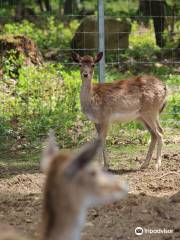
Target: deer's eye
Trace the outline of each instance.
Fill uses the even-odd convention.
[[[81,65],[83,64],[79,63],[79,67],[83,66]]]
[[[92,64],[93,69],[95,66],[95,64]]]

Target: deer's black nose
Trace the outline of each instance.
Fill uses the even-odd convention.
[[[83,73],[83,77],[86,78],[88,77],[88,74],[87,73]]]

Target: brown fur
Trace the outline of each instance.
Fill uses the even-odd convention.
[[[53,159],[49,169],[49,173],[48,174],[44,192],[44,196],[43,209],[45,209],[45,211],[43,211],[43,218],[44,226],[45,226],[43,230],[44,231],[43,236],[46,236],[47,239],[51,233],[51,232],[55,226],[56,212],[56,208],[57,206],[55,202],[54,203],[56,195],[58,195],[58,192],[56,192],[56,181],[60,181],[61,182],[62,173],[62,169],[64,168],[67,163],[68,159],[68,156],[64,154],[59,154]]]
[[[156,142],[158,143],[157,158],[156,168],[160,168],[161,162],[162,134],[163,131],[159,123],[159,114],[163,109],[165,105],[167,93],[165,84],[156,77],[147,75],[134,77],[127,79],[110,83],[104,83],[92,84],[93,71],[94,73],[93,66],[96,61],[92,62],[92,59],[96,59],[100,60],[103,54],[98,53],[96,57],[87,56],[81,57],[77,54],[73,54],[73,59],[80,64],[80,70],[82,82],[80,97],[82,110],[87,117],[95,123],[99,135],[105,143],[109,124],[117,121],[122,122],[128,122],[134,120],[141,121],[149,131],[151,135],[151,142],[146,159],[142,167],[143,168],[148,167]],[[104,153],[104,163],[107,168],[107,162]]]
[[[165,85],[158,79],[154,77],[150,76],[140,76],[134,78],[118,81],[111,83],[97,84],[93,84],[91,90],[91,103],[95,104],[96,110],[98,106],[100,107],[96,111],[98,116],[98,122],[102,122],[102,118],[107,122],[109,122],[108,116],[109,118],[113,112],[118,112],[118,110],[122,111],[126,111],[128,106],[132,106],[132,110],[135,107],[132,104],[133,101],[137,102],[136,108],[139,108],[139,112],[143,115],[143,111],[147,112],[147,103],[150,110],[151,109],[160,112],[164,105],[165,95],[166,97],[165,89]],[[128,97],[129,95],[129,101]],[[126,95],[126,100],[125,98]],[[83,101],[82,104],[83,106]]]

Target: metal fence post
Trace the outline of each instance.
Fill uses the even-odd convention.
[[[104,21],[104,5],[103,0],[98,0],[98,23],[99,39],[99,51],[102,52],[103,52],[103,57],[99,64],[99,82],[105,82],[105,38]]]

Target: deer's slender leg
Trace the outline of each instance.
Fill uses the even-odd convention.
[[[160,168],[161,164],[161,154],[163,143],[162,131],[162,127],[161,129],[158,119],[157,121],[157,118],[153,118],[149,116],[143,116],[143,119],[146,123],[151,129],[156,136],[157,142],[157,152],[156,163],[155,167],[157,171]]]
[[[164,131],[159,122],[159,120],[156,120],[156,123],[158,127],[159,132],[162,134],[164,134]]]
[[[103,144],[102,156],[104,163],[105,170],[106,169],[108,169],[107,155],[106,151],[107,153],[106,148],[106,139],[108,127],[107,124],[102,124],[96,123],[95,125],[98,135],[102,140]]]
[[[161,167],[161,155],[163,143],[163,130],[160,125],[158,120],[157,119],[158,126],[158,130],[157,139],[158,143],[157,150],[157,161],[155,166],[157,170]]]
[[[152,158],[153,153],[157,140],[155,133],[153,131],[144,120],[141,120],[150,133],[151,137],[151,141],[149,146],[146,158],[142,166],[141,165],[141,169],[144,169],[148,167],[149,163]]]

